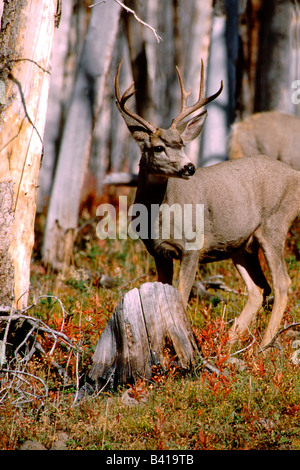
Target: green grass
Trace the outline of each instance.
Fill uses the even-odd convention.
[[[236,356],[244,367],[226,361],[233,351],[229,349],[226,334],[230,322],[240,311],[245,301],[244,286],[230,261],[211,264],[203,268],[203,276],[222,274],[226,285],[238,293],[221,292],[227,303],[206,302],[195,299],[189,303],[188,313],[203,354],[222,371],[221,377],[211,374],[196,364],[194,370],[184,375],[173,366],[166,376],[154,375],[151,383],[140,379],[129,391],[138,400],[146,396],[147,401],[136,406],[125,405],[121,399],[127,386],[115,392],[106,392],[85,399],[74,406],[78,364],[80,377],[88,372],[93,352],[100,334],[123,295],[129,290],[146,282],[156,280],[155,264],[139,241],[129,240],[100,242],[94,235],[94,227],[89,227],[75,248],[74,259],[77,267],[89,274],[83,278],[78,278],[74,269],[62,276],[43,269],[38,261],[33,263],[31,301],[35,303],[40,295],[52,295],[40,298],[28,314],[40,318],[52,328],[57,330],[61,328],[63,315],[60,300],[65,308],[64,331],[79,348],[78,358],[61,341],[57,344],[52,357],[46,356],[33,358],[27,365],[27,371],[45,382],[49,390],[47,398],[39,399],[45,393],[41,382],[28,376],[28,381],[35,392],[35,397],[27,403],[17,405],[21,390],[13,386],[8,390],[0,389],[0,449],[17,449],[27,439],[37,440],[49,449],[58,433],[64,430],[69,436],[68,449],[150,450],[167,449],[171,450],[300,449],[299,366],[291,362],[293,337],[290,329],[279,337],[280,346],[261,353],[256,345],[247,348],[254,338],[260,339],[271,311],[263,310],[252,326],[251,333],[239,347],[246,349]],[[300,321],[299,262],[295,248],[299,242],[299,231],[296,226],[287,248],[286,258],[293,287],[281,326]],[[67,370],[72,382],[65,386],[49,359],[54,359]],[[101,287],[101,275],[110,276],[115,282],[111,288]],[[53,344],[53,339],[41,335],[40,340],[48,354]],[[178,274],[178,264],[174,270]]]

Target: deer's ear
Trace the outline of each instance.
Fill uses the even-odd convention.
[[[142,144],[145,142],[149,142],[150,140],[150,134],[148,130],[144,128],[140,125],[136,125],[134,126],[128,126],[128,128],[132,136],[137,143]]]
[[[147,140],[148,141],[151,133],[150,131],[136,120],[132,118],[133,117],[127,115],[119,108],[121,114],[132,136],[139,144],[142,143]]]
[[[201,131],[207,116],[207,110],[206,110],[201,113],[190,120],[186,123],[185,123],[184,127],[181,132],[181,137],[184,142],[187,143],[193,140],[198,137]],[[178,130],[180,131],[180,127]]]

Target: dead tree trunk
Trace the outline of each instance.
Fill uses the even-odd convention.
[[[139,290],[136,288],[128,292],[120,302],[99,339],[93,358],[93,362],[89,377],[100,386],[109,385],[114,388],[134,381],[139,377],[150,379],[152,375],[152,366],[159,366],[164,370],[165,350],[167,346],[176,357],[179,368],[189,370],[199,351],[196,341],[185,311],[179,291],[170,285],[155,282],[143,284]]]
[[[72,27],[72,13],[74,6],[74,0],[64,0],[59,27],[56,32],[53,46],[51,80],[44,136],[44,153],[43,160],[39,176],[39,187],[37,193],[37,212],[42,212],[47,207],[51,190],[57,154],[57,147],[59,142],[65,107],[73,85],[73,75],[75,75],[75,65],[73,71],[74,56],[71,57],[70,51],[72,44],[70,37],[77,37],[74,33],[75,27]]]
[[[43,146],[43,136],[50,79],[50,60],[56,16],[57,0],[13,0],[5,2],[1,20],[0,41],[0,81],[1,87],[0,120],[0,152],[1,164],[0,168],[1,196],[8,218],[1,217],[1,276],[0,293],[4,288],[1,303],[11,305],[13,299],[16,308],[24,308],[27,304],[30,275],[30,263],[34,237],[34,224],[36,208],[36,193]],[[6,247],[4,254],[2,247]]]
[[[64,128],[47,217],[43,249],[43,261],[57,269],[62,269],[69,264],[72,256],[73,246],[77,228],[82,188],[90,151],[94,123],[103,99],[105,78],[110,62],[118,25],[120,7],[114,1],[106,4],[96,5],[92,11],[89,27],[83,48],[73,95]]]

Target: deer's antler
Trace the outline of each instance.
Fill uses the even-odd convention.
[[[200,89],[199,94],[199,98],[195,104],[191,106],[187,106],[187,100],[191,93],[191,89],[187,92],[184,87],[183,80],[178,67],[176,67],[179,79],[181,91],[181,110],[177,117],[173,119],[171,126],[173,128],[177,128],[178,124],[184,119],[188,116],[196,111],[205,105],[217,98],[221,92],[223,88],[223,81],[221,81],[221,85],[219,90],[214,94],[209,97],[205,98],[203,97],[204,91],[204,78],[203,80],[204,72],[203,62],[201,59]]]
[[[123,115],[126,122],[126,116],[128,116],[135,121],[140,124],[151,133],[154,133],[157,129],[147,121],[137,114],[127,108],[126,104],[127,100],[133,96],[137,92],[134,88],[134,81],[126,91],[121,95],[119,83],[119,79],[121,68],[123,60],[119,64],[115,78],[115,92],[117,100],[117,105],[120,111]]]

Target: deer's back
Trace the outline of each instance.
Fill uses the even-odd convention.
[[[228,140],[228,150],[229,158],[233,159],[260,154],[265,154],[275,159],[283,162],[300,171],[300,119],[299,117],[275,111],[256,113],[233,125]]]
[[[173,179],[169,181],[165,201],[169,204],[177,203],[186,204],[204,204],[204,229],[207,249],[217,250],[226,245],[229,251],[245,243],[258,227],[284,206],[282,216],[293,220],[300,209],[300,172],[297,171],[282,163],[265,156],[257,156],[221,163],[207,168],[198,168],[194,176],[188,181]]]
[[[287,186],[295,185],[295,191],[300,185],[300,172],[291,168],[287,165],[264,155],[259,155],[252,157],[246,157],[241,159],[223,162],[209,167],[197,168],[195,175],[187,181],[178,179],[170,179],[168,183],[168,194],[172,200],[178,199],[184,201],[184,203],[192,202],[224,207],[225,202],[229,202],[233,207],[241,202],[247,206],[254,204],[258,207],[265,208],[270,207],[279,202]]]

